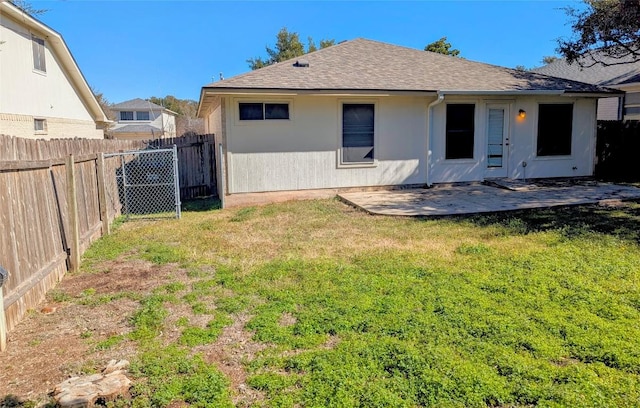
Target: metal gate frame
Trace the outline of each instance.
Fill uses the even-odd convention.
[[[169,149],[152,149],[103,154],[103,157],[120,157],[120,166],[118,170],[120,174],[115,175],[121,199],[122,213],[128,220],[132,218],[162,218],[166,212],[177,219],[181,218],[181,208],[177,150],[177,145]],[[152,196],[161,201],[162,197],[168,200],[161,209],[153,204],[163,205],[148,201]],[[171,169],[162,168],[162,160],[168,162],[168,157],[161,157],[171,155]],[[167,195],[158,194],[158,190],[172,191],[172,198]],[[169,202],[170,197],[173,201],[170,209]],[[149,207],[155,211],[148,211]]]

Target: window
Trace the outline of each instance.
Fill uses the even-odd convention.
[[[269,120],[270,119],[289,119],[289,105],[286,103],[265,103],[265,119]]]
[[[239,103],[239,116],[240,120],[285,120],[289,119],[289,103]]]
[[[446,146],[445,159],[473,159],[474,153],[474,131],[475,125],[474,121],[475,111],[475,104],[447,104],[446,121]]]
[[[136,114],[136,120],[142,121],[143,120],[147,121],[150,120],[150,116],[148,111],[137,111]]]
[[[46,133],[47,129],[47,126],[46,119],[34,119],[34,131],[37,133]]]
[[[132,111],[121,111],[120,114],[120,120],[123,121],[130,121],[134,120],[134,112]]]
[[[46,72],[45,51],[45,44],[44,39],[39,38],[35,36],[32,36],[32,45],[33,55],[34,69],[42,72]]]
[[[374,120],[375,108],[374,104],[343,104],[342,117],[342,163],[370,163],[374,161]]]
[[[640,114],[640,106],[638,107],[633,106],[629,107],[625,107],[624,110],[624,115],[636,115]]]
[[[240,116],[240,120],[264,120],[263,103],[240,103],[239,106]]]
[[[571,150],[572,126],[573,110],[573,104],[540,104],[538,114],[537,156],[548,156],[571,155]]]

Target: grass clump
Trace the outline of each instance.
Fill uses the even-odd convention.
[[[210,344],[216,340],[222,331],[224,327],[232,323],[232,320],[226,315],[220,313],[216,313],[214,318],[208,322],[205,328],[195,327],[186,327],[183,331],[179,339],[179,343],[192,347],[198,345]]]
[[[133,375],[144,379],[144,381],[135,383],[131,392],[133,399],[133,406],[143,407],[148,406],[166,406],[174,402],[183,402],[194,407],[233,407],[228,390],[228,381],[214,366],[206,364],[199,355],[190,356],[188,351],[172,345],[167,347],[157,346],[142,353],[136,361],[131,364],[131,371]]]
[[[120,344],[125,338],[125,336],[121,335],[113,335],[115,336],[111,336],[106,339],[96,343],[94,347],[95,350],[108,350]]]

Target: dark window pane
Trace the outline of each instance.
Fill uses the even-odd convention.
[[[446,150],[445,155],[446,159],[472,159],[474,148],[474,120],[475,104],[451,104],[447,106],[446,129]]]
[[[136,111],[136,116],[137,120],[150,120],[150,116],[148,111],[138,111],[137,113]]]
[[[239,114],[240,120],[264,120],[263,113],[263,103],[239,103]]]
[[[286,103],[265,103],[265,119],[289,119],[289,105]]]
[[[573,108],[573,104],[540,104],[538,118],[537,152],[537,156],[546,156],[571,155],[571,142],[572,128]]]
[[[343,162],[372,162],[374,158],[374,104],[343,104],[343,135],[342,158]]]
[[[121,111],[120,114],[120,120],[124,121],[129,120],[134,120],[134,115],[133,111]]]

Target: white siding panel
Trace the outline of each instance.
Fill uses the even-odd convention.
[[[0,112],[5,113],[84,120],[94,120],[65,74],[55,55],[51,53],[47,39],[45,38],[46,73],[34,72],[31,32],[20,24],[10,19],[5,15],[0,15],[0,37],[2,41],[0,56],[0,67],[2,67],[2,92],[0,92]],[[40,33],[32,33],[42,37]]]
[[[508,177],[516,179],[531,178],[589,176],[593,174],[595,151],[596,123],[596,100],[592,98],[576,98],[539,96],[526,96],[514,99],[506,97],[501,99],[512,105],[511,117],[510,138],[507,159],[509,173]],[[486,162],[482,148],[486,141],[486,103],[500,101],[500,98],[482,98],[446,97],[444,103],[437,105],[434,109],[434,117],[432,143],[431,182],[438,183],[473,181],[480,181],[484,179]],[[539,103],[574,103],[572,138],[572,152],[571,156],[555,157],[536,157],[537,129],[537,111]],[[474,160],[445,160],[446,102],[476,103]],[[521,109],[526,111],[526,118],[517,117],[517,113]]]
[[[341,145],[340,109],[343,102],[359,102],[363,99],[329,97],[325,96],[305,96],[286,99],[290,104],[291,119],[287,121],[262,121],[240,122],[237,117],[237,103],[254,98],[231,98],[227,125],[230,193],[258,192],[326,188],[415,184],[425,183],[424,158],[426,154],[426,100],[422,98],[383,97],[365,100],[376,104],[376,123],[375,166],[341,167],[338,162],[338,152]]]
[[[231,170],[234,174],[232,189],[233,193],[293,190],[348,187],[415,184],[424,182],[424,176],[420,171],[420,163],[418,159],[379,162],[378,166],[374,168],[336,169],[335,164],[336,156],[334,152],[294,152],[290,153],[267,153],[235,154],[231,155]]]
[[[93,117],[67,76],[63,68],[51,50],[49,40],[45,34],[30,31],[23,24],[1,14],[0,22],[0,133],[29,138],[66,138],[70,137],[93,138],[104,138],[103,131],[97,128]],[[45,40],[45,58],[46,72],[41,72],[34,69],[32,42],[32,34]],[[34,118],[47,119],[47,130],[46,134],[35,133],[33,124]]]

